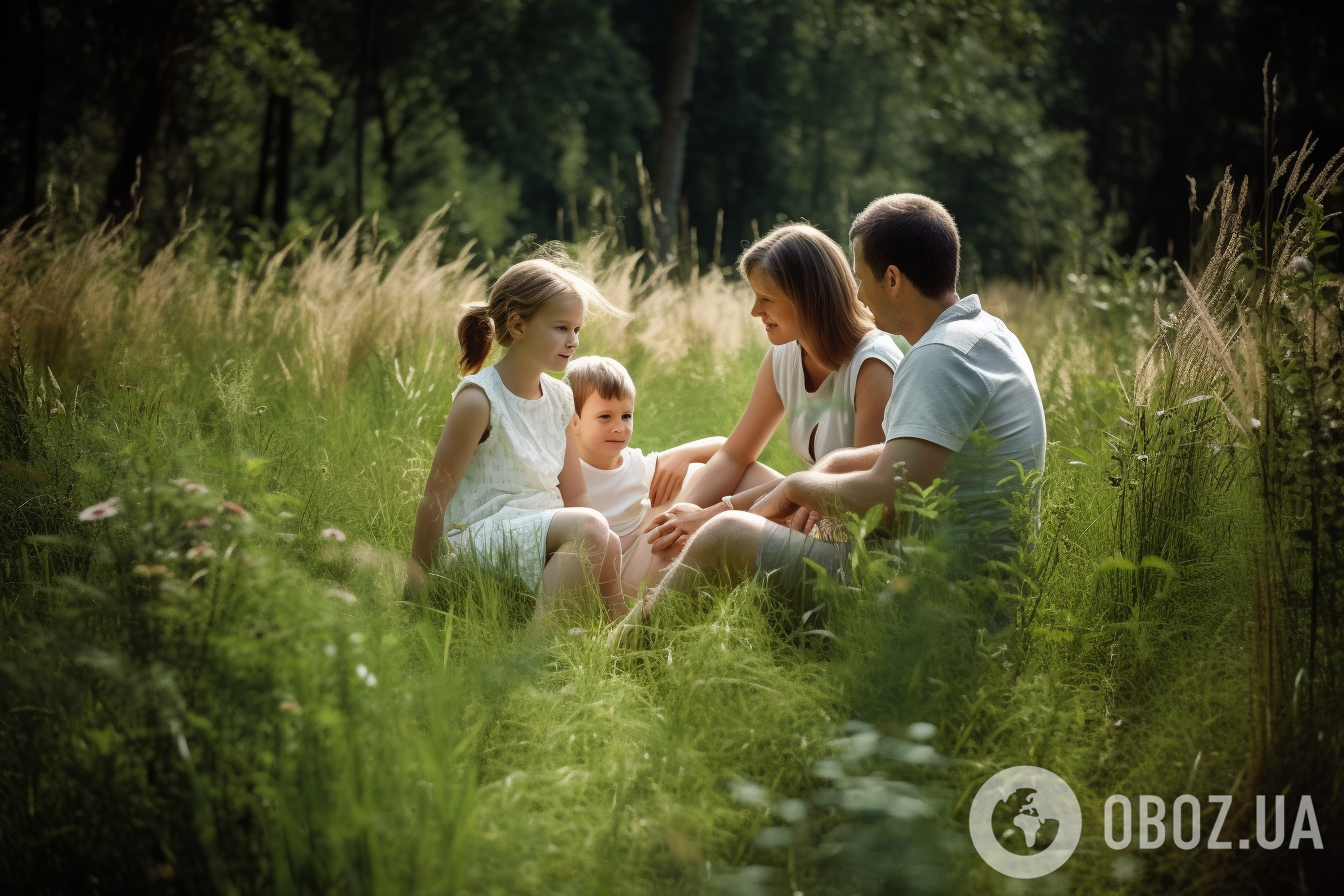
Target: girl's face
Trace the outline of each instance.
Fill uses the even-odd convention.
[[[765,327],[768,340],[773,345],[783,345],[799,339],[799,318],[797,307],[792,300],[783,293],[773,279],[758,269],[750,273],[747,278],[756,296],[751,312],[752,316],[760,318]]]
[[[564,370],[570,358],[579,346],[579,333],[584,319],[584,305],[578,297],[568,294],[559,294],[547,300],[532,317],[517,324],[514,330],[514,338],[509,348],[510,353],[518,352],[543,370],[559,372]]]

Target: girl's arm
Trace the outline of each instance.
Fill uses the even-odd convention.
[[[440,548],[444,527],[443,522],[446,509],[463,477],[471,457],[490,424],[490,402],[483,390],[473,385],[461,390],[453,401],[432,462],[423,497],[417,509],[411,552],[412,562],[408,564],[408,584],[417,592],[424,586],[424,571],[432,567]]]
[[[784,414],[784,406],[774,383],[771,352],[767,352],[761,366],[747,406],[722,448],[711,457],[701,472],[694,488],[687,496],[688,502],[702,507],[717,503],[721,497],[736,488],[748,466],[756,461]]]
[[[594,508],[583,474],[572,428],[566,427],[566,448],[564,464],[559,475],[558,486],[566,507],[581,507]]]
[[[890,398],[893,382],[893,370],[878,358],[867,358],[862,365],[857,378],[854,398],[855,408],[854,448],[884,444],[886,440],[882,427],[886,406]]]
[[[726,439],[720,435],[690,442],[659,453],[654,474],[650,486],[650,498],[652,506],[657,506],[673,499],[682,488],[690,463],[706,463],[726,444]]]

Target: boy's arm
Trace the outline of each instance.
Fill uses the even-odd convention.
[[[658,506],[676,497],[683,485],[690,463],[707,463],[728,440],[724,437],[709,437],[680,445],[659,453],[650,486],[650,501],[652,506]]]

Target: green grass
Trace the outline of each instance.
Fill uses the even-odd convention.
[[[0,868],[29,891],[476,893],[878,892],[897,883],[914,891],[1027,892],[982,866],[963,833],[971,795],[989,773],[1013,764],[1043,764],[1068,780],[1084,804],[1085,834],[1076,857],[1044,884],[1056,892],[1213,892],[1250,873],[1246,858],[1165,851],[1114,853],[1101,842],[1100,804],[1108,794],[1234,793],[1250,759],[1248,496],[1226,484],[1248,476],[1249,454],[1186,451],[1189,442],[1231,444],[1226,424],[1197,404],[1171,415],[1135,403],[1117,371],[1143,349],[1154,278],[1108,281],[1104,311],[1080,288],[1070,295],[1000,291],[1004,313],[1035,359],[1051,432],[1040,540],[1012,571],[956,573],[956,549],[931,537],[924,555],[871,559],[860,591],[828,591],[827,635],[802,635],[758,584],[670,597],[654,631],[638,649],[609,652],[596,595],[576,595],[538,629],[524,625],[531,607],[510,581],[464,565],[447,571],[428,606],[402,603],[401,572],[425,472],[456,379],[449,333],[426,327],[391,342],[366,332],[368,351],[320,386],[309,375],[326,332],[277,333],[267,323],[303,287],[275,286],[241,323],[192,324],[181,310],[150,333],[136,311],[137,266],[116,254],[98,270],[121,279],[106,348],[74,333],[13,378],[4,412],[0,690]],[[626,360],[639,386],[635,443],[647,450],[729,430],[746,401],[762,349],[750,335],[723,353],[721,330],[747,326],[731,286],[632,285],[647,298],[627,332],[608,320],[589,342]],[[202,253],[182,253],[167,308],[199,296],[225,304],[234,275]],[[700,296],[714,310],[677,358],[659,355],[669,298]],[[37,260],[5,267],[9,314],[25,334],[41,327],[19,302],[43,270]],[[119,495],[121,513],[105,522],[78,522],[80,508]],[[762,460],[785,471],[796,466],[778,432]],[[448,307],[476,286],[450,277],[436,300]],[[203,496],[170,484],[180,476],[209,487]],[[185,551],[208,538],[213,554],[190,561]],[[1017,624],[993,625],[991,607],[1005,606]],[[929,817],[902,814],[915,800]]]

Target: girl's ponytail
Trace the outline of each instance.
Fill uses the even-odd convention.
[[[460,352],[458,363],[462,373],[466,375],[476,373],[482,366],[488,357],[495,337],[495,324],[489,312],[488,306],[483,303],[476,303],[468,306],[458,325],[457,335]]]

